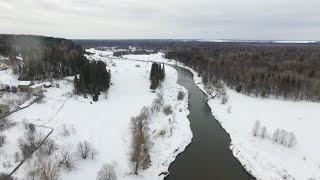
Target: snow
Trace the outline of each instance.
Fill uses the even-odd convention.
[[[175,69],[171,67],[166,67],[166,78],[162,84],[162,88],[155,93],[150,91],[149,75],[152,63],[117,60],[110,57],[113,54],[109,51],[87,50],[95,53],[87,57],[92,60],[102,60],[108,63],[112,76],[111,80],[112,84],[107,94],[103,93],[99,96],[99,102],[92,102],[90,95],[87,99],[81,96],[73,95],[73,86],[72,77],[67,78],[53,82],[61,84],[59,88],[53,87],[44,92],[45,96],[41,102],[32,105],[9,116],[9,119],[19,124],[27,120],[39,126],[46,126],[54,129],[53,134],[49,137],[54,139],[60,149],[67,146],[74,149],[80,141],[86,140],[90,142],[98,152],[97,158],[88,160],[78,160],[75,170],[69,173],[62,170],[61,179],[67,180],[90,179],[95,179],[98,172],[104,163],[108,163],[115,162],[118,179],[163,179],[165,175],[157,176],[163,172],[167,172],[170,164],[178,154],[182,152],[191,141],[192,134],[187,116],[189,114],[187,97],[181,101],[177,101],[177,95],[180,89],[186,93],[186,89],[177,84],[177,73]],[[152,163],[150,168],[144,171],[138,176],[132,175],[129,165],[129,156],[131,139],[130,132],[130,123],[131,117],[138,115],[142,107],[146,106],[150,106],[158,93],[163,94],[165,105],[171,105],[173,110],[173,114],[167,116],[162,112],[153,115],[149,126],[150,130],[150,138],[153,143],[150,153]],[[23,165],[14,176],[20,177],[24,177],[28,168],[27,165]],[[71,131],[71,135],[67,137],[61,135],[64,126]],[[11,148],[4,149],[11,152],[17,146],[12,139]],[[9,133],[21,132],[15,127],[9,130]],[[166,132],[163,136],[159,135],[162,130]]]
[[[29,87],[32,89],[38,88],[43,86],[44,84],[45,83],[41,83],[39,84],[35,84]]]
[[[7,69],[5,70],[0,71],[0,85],[1,85],[18,86],[20,82],[19,83],[18,76],[16,75],[14,75],[12,69]]]

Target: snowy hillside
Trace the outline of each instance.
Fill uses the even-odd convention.
[[[69,180],[84,179],[95,179],[103,164],[108,163],[114,165],[115,171],[118,179],[163,179],[167,171],[170,164],[175,158],[191,141],[192,135],[189,122],[187,118],[188,112],[188,101],[187,96],[182,100],[177,99],[178,92],[182,91],[186,94],[186,90],[177,84],[177,73],[175,69],[171,67],[166,67],[166,77],[160,89],[155,92],[151,92],[149,88],[150,85],[149,78],[151,63],[128,61],[107,58],[111,53],[91,50],[94,54],[90,55],[90,60],[100,60],[108,62],[112,77],[112,84],[107,94],[103,93],[100,96],[98,102],[92,102],[91,97],[85,98],[82,96],[73,95],[73,83],[72,78],[68,78],[54,82],[60,86],[50,88],[44,93],[45,97],[41,102],[19,111],[9,116],[8,119],[21,125],[17,125],[6,132],[8,134],[19,132],[14,136],[10,136],[2,149],[1,158],[1,162],[11,162],[11,167],[1,167],[0,171],[4,172],[8,172],[15,167],[14,158],[15,152],[19,152],[18,139],[23,136],[24,127],[22,122],[28,122],[36,125],[45,126],[54,129],[53,133],[48,137],[56,142],[56,149],[50,157],[57,158],[61,157],[63,150],[68,149],[73,152],[76,149],[79,142],[88,141],[94,150],[94,159],[84,159],[75,158],[75,166],[71,172],[61,170],[60,178]],[[143,171],[137,176],[133,176],[129,164],[129,158],[131,138],[130,129],[130,124],[131,118],[139,114],[140,110],[145,106],[150,106],[158,94],[162,95],[164,106],[172,106],[172,113],[166,115],[162,110],[152,115],[149,127],[150,139],[152,143],[150,152],[151,160],[151,167]],[[27,161],[14,175],[28,180],[28,174],[36,157],[34,154],[32,160]],[[41,130],[36,129],[44,135],[48,134],[47,130]],[[78,156],[74,152],[73,156]]]

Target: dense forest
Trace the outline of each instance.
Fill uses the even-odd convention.
[[[96,101],[98,100],[98,96],[100,92],[109,89],[110,85],[110,81],[111,75],[106,69],[106,65],[104,62],[100,61],[94,61],[90,62],[86,62],[83,66],[80,67],[79,72],[79,78],[76,74],[74,81],[74,85],[76,93],[82,94],[81,93],[85,94],[88,93],[93,94],[93,100]]]
[[[243,93],[251,95],[266,97],[282,97],[286,99],[299,100],[320,101],[320,45],[276,44],[250,44],[228,43],[222,43],[211,46],[203,47],[180,47],[166,52],[166,58],[177,60],[194,69],[202,76],[205,84],[209,86],[217,84],[221,80],[229,87]]]
[[[0,55],[7,56],[18,66],[19,74],[19,79],[24,80],[41,80],[45,79],[58,78],[72,75],[77,73],[77,69],[81,66],[87,61],[84,56],[84,52],[80,45],[75,45],[72,41],[64,39],[48,37],[39,36],[21,35],[0,35]],[[19,54],[23,58],[23,62],[18,62],[16,58]]]

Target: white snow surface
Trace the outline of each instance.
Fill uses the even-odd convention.
[[[319,116],[320,110],[320,104],[311,102],[299,102],[286,100],[252,97],[238,93],[231,89],[227,88],[227,94],[230,100],[225,104],[221,104],[221,99],[212,99],[208,101],[212,113],[229,135],[231,139],[231,143],[230,147],[234,155],[249,172],[258,179],[270,180],[287,179],[295,179],[299,180],[308,179],[320,179],[320,144],[316,142],[320,136],[320,120]],[[271,139],[264,139],[252,136],[252,129],[256,120],[259,120],[263,126],[267,127],[267,132],[270,137],[277,128],[295,133],[297,140],[297,144],[291,148],[272,142]],[[124,57],[129,59],[150,60],[154,60],[173,64],[177,64],[190,70],[194,75],[194,83],[204,92],[206,92],[202,80],[195,71],[173,60],[168,60],[164,58],[162,53],[148,55],[128,55]],[[230,113],[227,112],[230,107]]]
[[[174,161],[175,157],[184,150],[187,145],[191,142],[192,134],[189,121],[186,116],[189,114],[188,107],[188,97],[181,101],[177,101],[177,94],[181,90],[187,93],[186,89],[177,84],[177,73],[175,69],[171,67],[166,67],[166,78],[162,84],[162,88],[156,92],[151,92],[149,88],[150,84],[149,77],[151,67],[151,63],[120,60],[108,58],[113,53],[91,49],[90,52],[95,53],[87,57],[92,60],[101,60],[107,62],[112,75],[112,84],[107,94],[102,93],[99,97],[99,102],[92,102],[91,95],[87,99],[81,96],[72,95],[73,87],[73,82],[68,78],[54,82],[60,84],[60,88],[53,87],[44,92],[45,96],[41,103],[36,103],[9,116],[9,120],[20,123],[26,119],[35,124],[54,128],[53,134],[50,137],[58,144],[59,148],[68,147],[75,148],[78,142],[86,140],[93,144],[98,153],[95,159],[85,160],[78,160],[74,171],[70,172],[62,172],[60,178],[65,180],[96,179],[97,173],[104,163],[111,163],[115,162],[118,179],[144,179],[148,180],[157,179],[163,179],[164,175],[159,176],[160,173],[167,172],[170,163]],[[146,170],[141,172],[139,176],[132,175],[129,165],[129,158],[131,138],[130,131],[130,123],[131,117],[138,115],[143,106],[150,106],[158,93],[162,93],[164,98],[165,105],[171,105],[173,110],[173,115],[166,116],[162,111],[153,116],[149,126],[150,128],[150,138],[153,143],[150,154],[151,158],[151,167]],[[17,172],[14,176],[26,179],[27,166],[25,163]],[[10,148],[6,149],[13,152],[18,150],[17,140],[19,133],[17,133],[16,137],[10,141]],[[67,127],[72,134],[68,137],[63,136],[62,133],[63,126]],[[8,134],[19,131],[17,128],[12,128]],[[165,135],[161,136],[160,131],[166,131]],[[3,166],[0,166],[0,171],[2,171]]]

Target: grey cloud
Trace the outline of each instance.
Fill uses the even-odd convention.
[[[311,39],[320,40],[320,11],[317,10],[320,5],[320,1],[316,0],[237,0],[164,0],[160,1],[148,0],[97,0],[93,1],[87,0],[9,0],[0,0],[0,33],[11,33],[38,34],[71,38],[194,38],[217,39],[223,38],[250,39],[279,39],[288,40]]]

